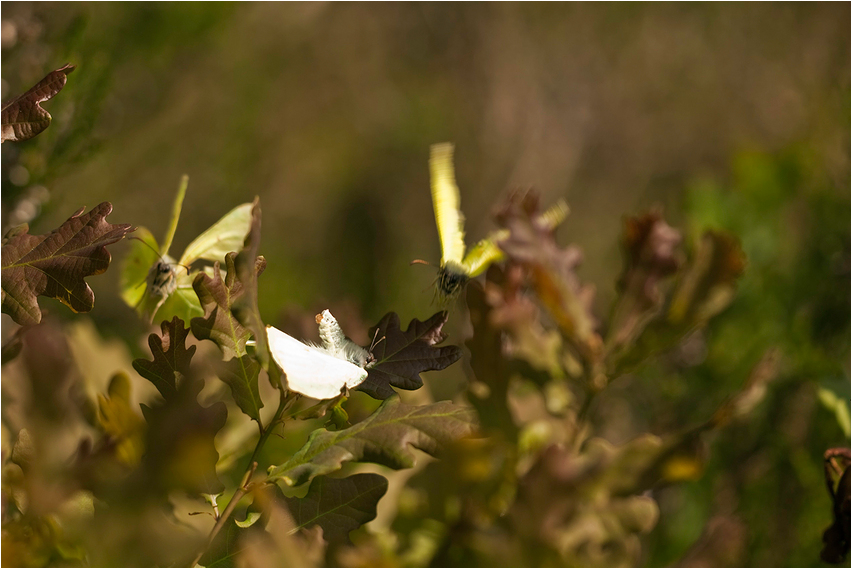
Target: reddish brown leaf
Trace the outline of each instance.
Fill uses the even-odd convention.
[[[457,346],[435,346],[447,338],[442,329],[448,318],[447,312],[438,312],[424,322],[414,319],[410,323],[406,331],[401,330],[399,316],[392,312],[385,315],[375,327],[371,328],[370,335],[379,339],[372,353],[377,362],[368,369],[368,378],[357,388],[378,399],[386,399],[395,393],[391,386],[409,390],[419,389],[423,384],[419,374],[424,371],[439,370],[446,368],[461,357],[461,349]]]
[[[2,120],[2,134],[0,142],[11,141],[23,141],[35,136],[47,128],[51,121],[51,115],[41,107],[40,103],[49,100],[62,90],[67,80],[67,75],[75,69],[75,65],[67,64],[62,67],[51,72],[25,93],[13,99],[3,106],[0,116]]]
[[[680,232],[670,226],[663,220],[661,212],[653,211],[641,216],[625,218],[622,242],[624,253],[624,270],[618,284],[620,295],[614,310],[607,347],[610,352],[618,351],[621,346],[632,344],[652,318],[658,314],[664,302],[664,296],[660,289],[661,281],[676,272],[682,262],[681,255],[677,248],[682,239]]]
[[[37,300],[38,295],[56,298],[76,312],[89,312],[94,306],[94,293],[83,278],[105,272],[109,265],[111,257],[105,246],[116,242],[133,230],[129,224],[114,225],[106,222],[105,218],[112,210],[112,205],[105,201],[82,216],[83,208],[50,234],[41,236],[29,235],[26,228],[7,238],[2,247],[2,311],[9,314],[20,325],[39,323],[42,315]]]
[[[573,344],[588,363],[596,363],[601,355],[602,342],[596,331],[597,322],[592,313],[594,286],[582,285],[576,273],[576,268],[582,260],[582,253],[575,247],[560,249],[555,242],[553,228],[538,216],[539,204],[538,196],[532,192],[514,192],[497,214],[497,221],[509,231],[509,237],[497,243],[511,261],[524,267],[529,273],[532,284],[542,302],[558,324],[566,338]]]

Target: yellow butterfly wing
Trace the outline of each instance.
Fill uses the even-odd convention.
[[[210,261],[222,261],[227,253],[242,250],[246,236],[250,229],[252,217],[251,212],[253,203],[246,203],[234,208],[195,239],[188,245],[178,264],[188,266],[198,259],[204,259]]]
[[[450,143],[433,144],[430,149],[430,173],[432,201],[442,250],[441,266],[451,263],[462,264],[465,250],[463,224],[464,218],[460,211],[460,195],[455,179],[453,161],[454,144]]]

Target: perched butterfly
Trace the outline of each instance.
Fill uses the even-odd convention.
[[[431,192],[435,217],[441,245],[442,255],[437,278],[437,287],[442,300],[457,296],[469,279],[477,276],[485,271],[489,265],[502,259],[504,255],[496,243],[508,236],[508,231],[502,230],[493,232],[480,241],[465,254],[464,231],[464,217],[460,210],[460,194],[455,179],[453,160],[454,145],[450,143],[433,144],[430,149],[430,170]],[[568,207],[563,199],[539,216],[539,221],[549,228],[555,228],[564,220],[568,212]],[[429,264],[424,261],[416,260],[412,263]]]
[[[169,318],[176,315],[189,322],[192,317],[203,316],[203,311],[192,287],[194,274],[190,274],[189,267],[197,260],[221,261],[229,251],[240,251],[250,227],[252,204],[248,203],[237,206],[189,244],[178,261],[167,254],[175,233],[188,183],[188,176],[183,176],[172,210],[173,214],[161,249],[150,231],[143,227],[137,228],[136,239],[131,241],[131,249],[124,261],[121,277],[121,297],[142,316],[152,321],[157,314],[162,318]]]
[[[276,363],[285,372],[289,390],[316,399],[330,399],[340,395],[342,391],[358,387],[367,377],[368,373],[366,369],[374,362],[373,357],[367,350],[346,338],[336,320],[327,309],[315,317],[320,329],[321,345],[306,344],[271,326],[267,326],[267,337],[269,348]]]

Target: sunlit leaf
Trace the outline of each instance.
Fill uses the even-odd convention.
[[[128,466],[135,466],[141,458],[144,448],[144,422],[137,409],[131,402],[131,386],[129,377],[123,373],[117,373],[110,382],[107,395],[98,394],[98,422],[105,433],[111,437],[116,443],[116,452],[119,460]]]
[[[75,65],[67,64],[62,67],[51,72],[25,93],[13,99],[4,105],[0,114],[2,118],[2,134],[0,142],[11,141],[21,141],[29,139],[39,134],[49,126],[52,118],[50,114],[39,105],[49,100],[62,90],[66,83],[68,74],[75,69]]]
[[[234,358],[226,362],[222,362],[216,366],[218,377],[230,387],[234,400],[244,413],[256,421],[260,421],[260,408],[264,407],[259,393],[258,380],[260,366],[255,358],[246,355],[239,358]]]
[[[330,478],[324,476],[316,478],[311,482],[308,492],[303,498],[283,498],[295,522],[297,529],[308,528],[318,524],[323,530],[323,538],[331,545],[349,542],[349,532],[374,519],[378,502],[387,491],[388,483],[387,479],[377,474],[369,473],[360,473],[341,479]]]
[[[226,272],[223,277],[218,260],[214,265],[212,277],[200,272],[193,281],[193,287],[204,311],[204,317],[195,318],[190,322],[193,333],[197,339],[208,339],[216,343],[222,351],[225,360],[241,357],[246,354],[245,343],[253,335],[231,314],[231,307],[245,292],[244,283],[238,279],[234,261],[236,254],[232,252],[225,255]],[[256,259],[256,276],[261,275],[267,262],[261,257]]]
[[[175,317],[170,322],[166,321],[161,322],[162,337],[155,334],[149,334],[148,343],[153,356],[153,361],[142,358],[137,359],[132,362],[134,369],[143,377],[152,382],[164,398],[168,399],[175,394],[179,380],[188,375],[191,359],[196,350],[196,346],[186,347],[185,343],[189,332],[183,321]]]
[[[370,337],[376,337],[377,341],[372,353],[377,362],[368,369],[368,378],[357,388],[378,399],[386,399],[394,394],[393,387],[414,391],[423,385],[419,374],[424,371],[445,369],[461,357],[461,349],[456,346],[436,346],[447,338],[442,329],[448,318],[447,312],[438,312],[424,322],[413,318],[405,332],[401,330],[399,316],[392,312],[385,315],[376,326],[370,329]]]
[[[132,230],[129,224],[113,225],[104,219],[112,210],[112,205],[105,201],[85,214],[80,210],[50,234],[41,236],[31,235],[24,231],[5,241],[2,247],[2,311],[8,313],[18,324],[35,324],[40,322],[42,314],[37,301],[39,295],[55,298],[77,312],[88,312],[94,307],[94,294],[83,278],[107,271],[111,258],[106,246],[116,242]]]
[[[299,485],[317,476],[336,471],[346,462],[357,461],[375,462],[396,469],[413,467],[415,457],[410,446],[434,455],[439,451],[443,444],[472,434],[476,428],[474,414],[471,410],[445,401],[423,406],[411,406],[402,404],[397,396],[388,399],[368,418],[347,429],[332,432],[321,429],[313,432],[305,445],[285,463],[270,470],[269,480],[283,479],[288,485]]]
[[[187,322],[193,318],[203,316],[204,312],[193,289],[194,280],[201,272],[190,268],[196,260],[219,261],[229,252],[240,250],[250,225],[250,213],[252,204],[243,204],[233,209],[190,243],[178,262],[168,254],[172,239],[175,233],[188,183],[188,177],[183,175],[172,209],[172,216],[163,243],[160,247],[149,231],[145,230],[140,241],[134,243],[125,259],[122,269],[121,294],[126,303],[135,309],[139,315],[151,319],[169,319],[176,316]]]

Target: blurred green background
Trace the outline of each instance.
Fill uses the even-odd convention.
[[[3,227],[31,212],[33,233],[47,233],[80,207],[113,202],[112,222],[146,226],[161,240],[180,176],[189,173],[190,183],[172,252],[176,257],[191,240],[234,206],[260,196],[263,215],[261,252],[270,262],[260,282],[261,312],[273,324],[295,311],[344,306],[370,324],[392,309],[406,320],[431,315],[433,270],[408,264],[415,257],[437,262],[440,254],[429,194],[428,145],[452,140],[469,244],[492,230],[491,209],[513,187],[535,187],[548,205],[564,195],[573,211],[558,233],[560,244],[577,243],[586,253],[580,276],[597,285],[596,308],[601,317],[609,312],[621,263],[618,239],[622,216],[663,204],[669,222],[695,237],[707,226],[726,229],[740,237],[749,262],[736,302],[705,333],[696,353],[672,356],[614,385],[597,410],[599,423],[612,440],[647,431],[664,432],[704,420],[743,380],[768,349],[777,349],[784,363],[766,401],[746,424],[732,426],[714,441],[707,471],[700,480],[659,491],[661,522],[645,543],[647,564],[809,565],[817,562],[821,533],[829,523],[830,504],[822,480],[822,454],[827,447],[850,444],[839,420],[819,401],[822,388],[849,402],[850,178],[850,7],[848,3],[672,4],[49,3],[5,2],[2,14],[2,98],[7,101],[67,61],[78,66],[60,95],[44,105],[55,118],[50,128],[30,142],[2,145]],[[139,351],[146,327],[118,297],[118,270],[88,280],[97,297],[91,317],[104,335],[120,335]],[[702,557],[716,538],[730,558]],[[451,341],[461,342],[464,319],[451,319]],[[39,300],[65,317],[75,317],[51,301]],[[446,374],[463,378],[462,365]],[[124,245],[111,248],[120,262]]]

